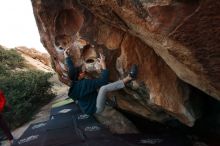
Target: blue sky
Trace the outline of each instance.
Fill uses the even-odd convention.
[[[40,51],[42,52],[46,52],[40,41],[39,33],[36,24],[31,3],[31,0],[0,0],[0,45],[2,45],[6,47],[11,48],[18,46],[26,46],[30,48],[35,48]]]

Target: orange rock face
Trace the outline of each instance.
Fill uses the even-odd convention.
[[[96,53],[103,52],[107,58],[107,65],[111,71],[110,80],[113,81],[126,75],[130,66],[134,63],[138,64],[139,74],[136,82],[122,92],[116,92],[119,102],[119,107],[123,109],[151,119],[163,122],[172,117],[189,126],[192,126],[197,118],[197,114],[193,109],[190,99],[198,97],[191,97],[191,85],[199,89],[217,99],[220,100],[220,54],[219,37],[220,31],[219,27],[220,21],[220,2],[212,0],[191,1],[187,0],[166,0],[144,1],[128,0],[124,1],[120,0],[83,0],[79,1],[71,0],[56,1],[50,0],[32,0],[34,13],[43,45],[45,46],[51,56],[54,66],[61,80],[67,84],[69,81],[64,63],[63,52],[63,48],[70,48],[72,57],[77,66],[82,65],[81,49],[86,43],[94,46],[94,50],[89,52]]]

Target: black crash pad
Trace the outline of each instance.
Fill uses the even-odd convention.
[[[45,127],[47,126],[47,122],[41,122],[39,123],[31,124],[25,131],[21,137],[14,142],[13,146],[43,146],[43,145],[45,138]]]
[[[60,114],[67,115],[73,115],[75,113],[82,113],[78,105],[77,105],[73,102],[74,103],[70,103],[59,107],[52,108],[50,114],[51,116],[56,115],[62,115]]]
[[[172,138],[172,135],[164,135],[160,134],[160,136],[156,135],[148,134],[149,135],[143,134],[132,134],[114,135],[103,125],[96,121],[96,119],[92,116],[87,115],[82,113],[77,104],[73,103],[68,103],[68,104],[57,107],[52,108],[50,118],[48,121],[34,124],[30,125],[20,138],[15,142],[13,146],[142,146],[140,145],[149,146],[182,146],[187,143],[182,143],[182,141],[179,141],[177,136],[173,136],[178,139]]]

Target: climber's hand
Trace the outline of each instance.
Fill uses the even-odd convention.
[[[66,59],[69,55],[69,49],[65,49],[64,52],[64,56]]]
[[[99,64],[100,64],[102,69],[106,69],[105,57],[101,52],[100,54],[100,58],[98,58]]]

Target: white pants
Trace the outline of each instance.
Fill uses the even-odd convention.
[[[106,96],[107,92],[112,91],[118,90],[124,88],[125,86],[124,82],[121,80],[111,83],[108,84],[101,87],[98,93],[98,94],[96,102],[96,113],[99,113],[103,111],[105,107]]]

